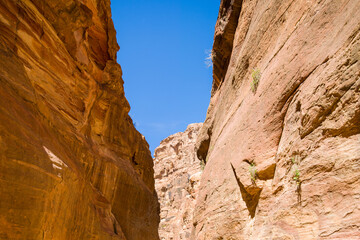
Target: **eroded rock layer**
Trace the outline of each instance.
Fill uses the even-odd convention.
[[[116,61],[117,46],[111,15],[109,0],[23,0],[19,1],[1,0],[0,5],[0,211],[0,239],[137,239],[157,239],[158,215],[158,205],[154,186],[152,158],[146,142],[141,134],[137,132],[128,114],[130,107],[124,96],[122,72]]]
[[[206,164],[202,177],[195,211],[193,239],[246,239],[250,240],[291,239],[360,239],[360,13],[360,0],[318,1],[298,1],[286,0],[282,1],[222,0],[216,28],[213,53],[214,67],[214,79],[212,96],[206,120],[197,141],[197,154]]]
[[[197,159],[195,151],[195,143],[200,129],[203,124],[197,123],[189,125],[186,131],[172,135],[161,142],[159,147],[155,151],[154,165],[155,175],[155,184],[160,203],[160,213],[161,221],[159,227],[159,231],[160,239],[165,240],[171,240],[190,239],[193,219],[193,210],[195,206],[197,192],[202,171],[199,160]]]

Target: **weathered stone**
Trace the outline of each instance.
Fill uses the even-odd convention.
[[[155,171],[155,184],[160,203],[160,213],[161,221],[159,227],[159,235],[162,240],[171,240],[190,239],[193,219],[193,210],[195,206],[197,192],[202,171],[201,170],[200,161],[197,159],[194,148],[198,133],[202,125],[201,123],[189,125],[186,131],[172,135],[161,142],[159,147],[155,149],[154,167]]]
[[[214,59],[214,79],[212,96],[205,123],[198,138],[197,155],[206,161],[195,209],[193,239],[205,240],[218,239],[302,239],[360,239],[360,36],[360,2],[356,0],[345,1],[290,1],[268,1],[222,0],[216,29],[213,53]],[[261,76],[255,87],[251,87],[253,80],[252,73],[258,68]]]
[[[137,132],[128,114],[130,107],[124,96],[121,68],[116,62],[116,53],[119,48],[116,42],[115,31],[111,18],[110,1],[96,0],[24,0],[20,1],[0,0],[0,7],[0,215],[0,239],[135,239],[158,239],[158,206],[154,185],[152,157],[143,136]]]

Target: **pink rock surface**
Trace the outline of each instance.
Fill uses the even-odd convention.
[[[206,119],[197,142],[197,153],[200,159],[206,161],[195,209],[193,239],[298,239],[360,239],[360,101],[360,0],[318,1],[274,1],[222,0],[216,27],[213,53],[214,67],[214,79],[212,96]],[[253,69],[258,69],[261,75],[255,90],[251,89]]]
[[[155,173],[155,187],[158,194],[160,205],[160,220],[159,231],[160,239],[165,240],[171,240],[190,239],[191,234],[193,213],[200,179],[202,172],[199,159],[197,159],[194,147],[200,129],[203,124],[197,123],[189,125],[186,131],[174,134],[165,139],[161,142],[159,147],[155,149],[154,167]]]

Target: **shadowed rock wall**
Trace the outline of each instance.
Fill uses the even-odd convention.
[[[116,42],[114,26],[111,19],[110,0],[53,0],[49,1],[31,0],[0,0],[0,208],[0,239],[158,239],[157,231],[159,218],[157,197],[154,189],[153,162],[148,146],[143,136],[137,132],[128,114],[130,107],[124,95],[121,67],[116,63],[116,53],[119,48]]]
[[[206,120],[197,141],[197,154],[206,164],[202,177],[195,211],[193,239],[270,239],[360,239],[360,60],[360,2],[356,0],[322,1],[307,0],[299,1],[286,0],[282,1],[222,0],[215,32],[215,39],[213,52],[214,76],[212,96]]]

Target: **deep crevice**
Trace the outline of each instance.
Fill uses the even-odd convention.
[[[220,9],[224,11],[220,11],[218,17],[218,23],[220,22],[219,19],[228,19],[223,31],[217,35],[215,32],[215,37],[213,47],[214,54],[213,59],[213,82],[212,95],[218,89],[225,77],[232,54],[233,44],[236,29],[238,25],[238,19],[240,15],[243,1],[241,0],[226,0],[221,3]],[[226,22],[226,20],[223,21]]]
[[[200,144],[196,152],[199,159],[205,163],[207,162],[207,157],[210,145],[211,138],[212,134],[212,128],[208,128],[207,133],[207,138],[200,142]]]
[[[242,198],[245,202],[251,218],[254,218],[255,216],[256,210],[259,200],[262,189],[254,184],[249,187],[245,187],[241,182],[239,178],[233,165],[230,163],[231,166],[238,185],[239,186]]]

